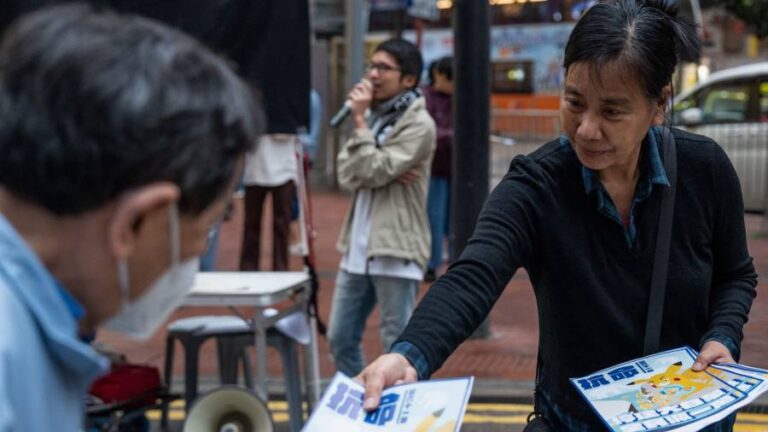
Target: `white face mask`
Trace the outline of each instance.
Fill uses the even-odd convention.
[[[134,301],[130,302],[130,282],[127,261],[123,259],[118,262],[118,275],[122,299],[122,309],[118,314],[107,321],[102,327],[108,330],[119,332],[138,339],[148,339],[173,310],[177,308],[193,285],[195,276],[199,268],[199,258],[196,257],[180,263],[180,234],[178,208],[174,203],[169,209],[171,253],[171,268],[165,271],[143,295]]]

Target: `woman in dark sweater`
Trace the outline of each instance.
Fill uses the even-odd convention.
[[[674,0],[615,0],[593,6],[576,24],[564,52],[565,82],[560,112],[565,135],[546,144],[531,155],[515,158],[508,173],[489,198],[479,218],[474,235],[460,257],[431,288],[390,353],[380,357],[357,377],[366,384],[366,410],[377,406],[381,389],[397,382],[428,378],[484,319],[516,270],[522,266],[528,271],[537,299],[540,321],[540,354],[537,407],[556,431],[593,431],[605,428],[567,381],[642,355],[662,191],[670,186],[662,160],[664,145],[661,128],[672,93],[671,77],[679,58],[697,58],[701,48],[693,25],[678,16]],[[677,150],[677,184],[660,346],[662,350],[688,344],[701,350],[693,369],[700,370],[714,362],[738,361],[743,326],[755,295],[756,275],[747,249],[740,187],[735,171],[721,148],[710,139],[673,129]],[[733,425],[733,415],[705,430],[728,431]]]

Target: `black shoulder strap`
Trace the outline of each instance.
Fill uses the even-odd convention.
[[[666,127],[661,130],[664,154],[664,166],[670,187],[663,191],[661,207],[659,218],[655,255],[647,317],[644,345],[644,356],[658,352],[667,279],[669,256],[676,189],[677,165],[677,154],[675,140],[670,130]]]

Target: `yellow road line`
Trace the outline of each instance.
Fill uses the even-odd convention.
[[[512,424],[525,424],[527,419],[527,415],[505,416],[481,415],[474,414],[470,413],[465,413],[463,424],[493,423]]]
[[[288,409],[288,405],[287,401],[269,401],[268,404],[269,409],[272,410]],[[169,405],[171,409],[184,409],[185,405],[185,401],[183,399],[179,399],[171,402]],[[302,403],[302,407],[306,409],[306,403]]]
[[[176,421],[180,421],[184,420],[185,416],[185,411],[170,410],[168,414],[169,420]],[[161,410],[149,410],[146,414],[148,420],[152,421],[156,421],[160,420],[161,416]]]
[[[763,425],[755,424],[741,424],[737,422],[734,427],[733,432],[764,432],[768,431],[768,424],[761,424]]]
[[[470,403],[464,418],[464,424],[525,424],[528,415],[533,409],[532,405],[518,404],[484,403]],[[734,432],[768,432],[768,414],[746,413],[738,413]],[[274,422],[279,423],[288,422],[289,416],[287,410],[288,406],[286,401],[273,401],[268,403]],[[183,421],[185,417],[183,401],[174,401],[169,412],[169,419],[175,421]],[[161,414],[159,409],[147,411],[148,420],[155,421],[160,420]],[[488,412],[522,413],[518,415],[493,415]]]
[[[488,403],[471,403],[467,405],[467,410],[486,411],[515,412],[527,412],[529,413],[533,411],[533,405],[521,404]]]
[[[289,414],[287,412],[277,411],[272,411],[271,413],[273,421],[277,423],[284,423],[288,422],[289,418]],[[169,410],[168,416],[169,420],[174,421],[183,421],[185,418],[185,412],[182,410]],[[161,411],[156,409],[147,411],[146,415],[148,420],[153,421],[159,421],[161,417]]]
[[[737,421],[758,422],[764,422],[768,423],[768,414],[746,413],[737,413]]]

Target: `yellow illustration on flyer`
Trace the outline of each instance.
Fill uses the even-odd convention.
[[[735,364],[712,365],[704,371],[694,372],[691,368],[697,356],[696,352],[687,346],[627,362],[584,377],[570,379],[573,384],[606,424],[611,431],[622,432],[649,431],[694,431],[724,418],[768,389],[768,371]]]
[[[302,432],[326,432],[330,430],[341,431],[358,431],[362,432],[375,431],[412,432],[457,432],[461,425],[473,384],[473,377],[467,377],[448,379],[438,379],[394,386],[384,390],[378,409],[369,413],[363,410],[364,387],[356,381],[338,372],[328,387]]]

